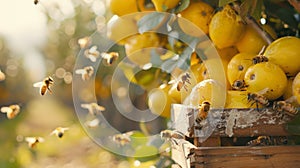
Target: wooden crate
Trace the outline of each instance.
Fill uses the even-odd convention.
[[[218,113],[217,117],[212,116],[211,119],[217,119],[217,123],[214,123],[215,128],[211,133],[207,139],[203,138],[198,138],[190,134],[188,130],[193,126],[195,118],[196,110],[191,107],[180,105],[172,105],[172,119],[175,129],[183,133],[194,141],[180,140],[175,140],[178,142],[172,144],[172,157],[179,167],[185,168],[220,167],[247,167],[251,168],[262,167],[300,167],[300,146],[257,146],[253,147],[247,146],[220,146],[220,139],[228,137],[236,137],[241,138],[254,137],[263,135],[270,136],[290,136],[289,132],[286,131],[285,124],[293,119],[291,116],[283,115],[271,109],[212,109],[212,113]]]

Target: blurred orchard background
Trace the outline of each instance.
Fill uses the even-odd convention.
[[[75,112],[72,100],[72,76],[74,64],[78,53],[80,49],[77,42],[79,38],[89,36],[97,30],[97,18],[109,17],[110,13],[107,9],[107,2],[104,0],[41,0],[36,6],[33,0],[12,0],[8,1],[0,0],[0,70],[6,74],[6,79],[0,82],[0,106],[7,106],[11,104],[19,104],[21,107],[21,112],[16,118],[9,120],[4,113],[0,114],[0,168],[17,167],[78,167],[76,168],[85,167],[129,167],[128,158],[114,155],[104,150],[89,138],[80,125]],[[40,96],[38,88],[34,88],[32,84],[42,80],[49,75],[54,77],[55,85],[52,89],[54,93]],[[45,143],[39,143],[35,149],[30,149],[24,139],[26,136],[40,136],[45,139]],[[104,99],[110,95],[110,86],[98,80],[97,86],[99,90],[99,96]],[[70,127],[62,139],[49,135],[58,126],[65,127]]]

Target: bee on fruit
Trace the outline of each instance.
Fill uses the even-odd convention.
[[[96,103],[90,103],[88,104],[81,104],[81,107],[88,110],[90,114],[95,115],[97,115],[99,111],[100,112],[105,111],[105,107],[101,106]]]
[[[129,132],[124,133],[113,135],[113,136],[112,138],[115,143],[119,145],[123,146],[130,143],[131,142],[131,138],[129,137],[134,133],[131,131]]]
[[[8,119],[12,119],[14,118],[19,114],[20,110],[20,106],[16,104],[12,105],[11,105],[7,107],[2,107],[1,110],[2,113],[6,113]]]
[[[65,131],[69,130],[69,128],[65,127],[66,128],[62,127],[57,127],[56,129],[52,131],[50,135],[54,135],[54,133],[57,137],[62,138],[64,134]]]
[[[82,78],[82,80],[87,81],[85,80],[89,80],[91,76],[92,76],[94,72],[94,68],[91,66],[87,66],[82,69],[78,69],[74,72],[77,74],[81,74]]]
[[[202,129],[203,125],[201,125],[201,122],[205,120],[207,118],[209,110],[210,110],[210,104],[211,106],[210,102],[207,101],[203,101],[201,105],[199,105],[198,112],[195,120],[198,125],[194,127],[196,128],[194,129]]]
[[[178,131],[174,130],[164,130],[160,132],[160,135],[162,139],[165,139],[169,141],[174,142],[177,146],[177,142],[173,139],[184,139],[185,137],[185,135]]]
[[[106,60],[107,65],[111,65],[118,59],[119,55],[119,53],[115,52],[112,52],[108,53],[101,53],[101,57]]]
[[[252,63],[255,64],[257,64],[263,62],[268,62],[269,61],[267,57],[262,55],[259,55],[257,56],[252,59]]]
[[[48,77],[43,80],[44,81],[34,83],[33,86],[34,87],[39,87],[40,89],[40,93],[42,96],[46,94],[45,93],[47,92],[47,89],[51,95],[52,92],[50,88],[54,83],[54,81],[49,75]]]
[[[262,95],[268,91],[268,88],[267,88],[265,89],[264,89],[257,93],[249,93],[247,94],[247,98],[248,102],[252,102],[251,105],[252,106],[255,102],[257,110],[258,110],[258,104],[265,106],[268,106],[269,104],[269,100],[264,96]]]
[[[237,81],[236,79],[232,85],[232,89],[235,90],[239,90],[243,91],[246,90],[247,86],[248,87],[245,83],[245,81],[241,79],[237,79]]]
[[[256,138],[257,139],[252,140],[247,143],[248,146],[262,146],[279,145],[286,145],[288,140],[287,141],[287,137],[282,136],[278,137],[264,136],[260,136]]]
[[[43,142],[44,142],[44,138],[40,137],[26,137],[25,140],[28,144],[29,147],[32,148],[36,147],[37,144]]]
[[[274,110],[283,114],[286,114],[292,117],[293,117],[298,113],[298,109],[294,106],[291,103],[292,100],[295,100],[295,98],[293,95],[292,97],[284,101],[285,100],[279,101],[277,101],[273,102],[273,108]]]
[[[178,82],[177,87],[177,91],[181,91],[182,87],[183,88],[187,91],[187,88],[186,83],[191,84],[189,79],[191,78],[189,73],[185,73],[185,74],[181,76],[181,80]]]
[[[89,61],[95,62],[96,62],[96,61],[100,54],[98,50],[97,51],[97,46],[93,46],[89,49],[87,49],[84,51],[84,55],[89,59],[91,60]]]

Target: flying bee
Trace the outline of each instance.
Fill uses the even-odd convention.
[[[97,46],[92,46],[91,48],[84,51],[84,55],[89,59],[91,60],[89,61],[95,62],[96,62],[96,61],[100,54],[98,50],[97,51]]]
[[[279,145],[286,145],[288,140],[287,141],[287,137],[282,136],[278,137],[264,136],[260,136],[256,138],[257,139],[252,140],[247,143],[248,146],[262,146]]]
[[[94,68],[91,66],[87,66],[82,69],[78,69],[74,72],[77,74],[81,74],[82,78],[82,80],[87,81],[85,80],[89,80],[91,76],[92,76],[94,72]]]
[[[129,137],[134,133],[131,131],[129,132],[119,134],[113,135],[112,140],[117,144],[123,146],[130,143],[131,142],[131,138]]]
[[[62,138],[64,134],[65,130],[66,131],[70,129],[66,127],[57,127],[56,129],[52,131],[50,135],[54,135],[54,133],[57,137]]]
[[[119,53],[117,52],[112,52],[108,53],[101,53],[101,57],[106,60],[107,65],[112,65],[118,58],[119,57]]]
[[[6,77],[4,73],[0,70],[0,81],[4,81]]]
[[[245,83],[245,81],[241,79],[237,79],[237,81],[236,79],[232,85],[232,89],[235,90],[244,90],[248,87]]]
[[[1,110],[2,113],[6,113],[8,119],[12,119],[14,118],[19,114],[20,110],[20,106],[16,104],[12,105],[11,105],[7,107],[2,107]]]
[[[89,104],[81,104],[81,107],[88,110],[90,114],[95,115],[97,115],[99,111],[100,112],[105,111],[105,107],[101,106],[96,103],[91,103]]]
[[[269,104],[269,103],[268,99],[264,96],[262,95],[268,91],[268,88],[266,88],[257,93],[249,93],[247,94],[247,98],[248,102],[252,102],[251,105],[252,106],[255,102],[256,106],[256,107],[258,111],[258,104],[260,104],[264,106],[268,106]]]
[[[185,137],[185,135],[178,131],[174,130],[164,130],[160,132],[161,139],[165,139],[169,141],[174,142],[177,146],[177,142],[173,139],[184,139]]]
[[[201,122],[207,118],[209,110],[210,110],[210,104],[211,106],[210,102],[206,101],[203,101],[201,105],[199,105],[199,107],[197,115],[195,120],[196,122],[199,126],[195,126],[196,129],[201,129],[202,127]]]
[[[26,137],[25,140],[27,143],[28,141],[28,145],[31,149],[32,148],[36,147],[37,144],[43,142],[44,142],[44,138],[40,137]]]
[[[90,128],[94,128],[98,126],[99,126],[100,121],[98,120],[100,119],[96,118],[90,121],[85,122],[85,125]]]
[[[290,103],[297,97],[293,96],[292,97],[284,101],[275,101],[273,104],[273,108],[274,110],[279,112],[283,114],[286,114],[292,117],[296,115],[298,113],[298,109]]]
[[[34,4],[37,5],[39,2],[39,0],[34,0]]]
[[[78,43],[80,47],[80,48],[84,48],[87,47],[88,43],[89,45],[90,39],[89,37],[84,37],[79,39],[78,38]]]
[[[191,84],[190,82],[190,78],[191,78],[189,73],[185,73],[185,74],[181,76],[181,80],[178,82],[177,87],[177,91],[181,91],[182,87],[183,88],[187,91],[187,88],[186,83]]]
[[[54,82],[54,80],[49,76],[42,81],[43,82],[38,82],[33,84],[33,87],[39,87],[40,89],[40,94],[43,96],[47,91],[48,90],[51,95],[52,92],[50,88],[51,84],[52,86]]]

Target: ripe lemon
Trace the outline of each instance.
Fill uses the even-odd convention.
[[[118,15],[118,16],[122,16],[128,14],[136,12],[146,11],[153,10],[153,9],[145,7],[145,0],[126,0],[126,2],[123,0],[110,0],[110,6],[109,6],[112,13]]]
[[[241,40],[236,43],[236,46],[240,53],[241,52],[245,52],[258,54],[261,50],[263,47],[268,45],[267,41],[263,38],[262,37],[251,25],[247,25],[246,28],[244,36],[241,39]]]
[[[300,104],[300,72],[298,72],[298,73],[294,79],[292,85],[292,87],[293,95],[296,96],[298,104]]]
[[[292,86],[294,78],[288,78],[287,85],[286,89],[283,95],[283,99],[286,100],[292,97],[293,95],[293,94]]]
[[[125,44],[126,40],[128,37],[138,33],[138,29],[135,18],[135,15],[128,15],[121,17],[117,17],[113,18],[108,22],[107,27],[107,34],[108,38],[112,40],[117,42],[118,44],[123,45]]]
[[[218,49],[217,50],[218,52],[220,57],[221,57],[222,60],[226,60],[227,62],[231,62],[230,61],[233,57],[234,56],[237,54],[238,54],[238,49],[237,51],[236,47],[226,47],[228,48]]]
[[[168,92],[171,86],[171,85],[162,84],[159,88],[155,88],[151,90],[148,94],[148,105],[151,112],[155,114],[163,117],[170,118],[171,104],[175,102],[175,101],[172,100],[170,96],[168,96]]]
[[[226,88],[219,83],[215,80],[211,79],[207,79],[202,81],[201,82],[194,86],[189,96],[184,100],[184,104],[189,105],[196,106],[200,105],[203,101],[208,101],[210,102],[212,107],[215,108],[220,108],[224,107],[226,99]]]
[[[152,0],[153,3],[155,7],[156,11],[163,12],[169,10],[167,9],[171,9],[177,6],[180,1],[181,0]]]
[[[252,104],[252,107],[250,102],[248,102],[247,97],[247,91],[238,91],[231,90],[227,91],[227,94],[225,108],[256,108],[256,105],[254,104]]]
[[[266,48],[264,55],[268,57],[269,61],[274,63],[280,66],[288,76],[295,76],[300,70],[300,60],[299,58],[300,52],[299,48],[300,44],[300,39],[296,37],[288,36],[277,39]]]
[[[208,34],[209,24],[213,15],[214,9],[208,4],[204,2],[200,1],[201,2],[192,2],[189,6],[189,7],[182,11],[180,14],[182,17],[190,21],[200,28],[205,34]],[[185,33],[189,34],[190,35],[194,35],[192,34],[194,33],[189,31],[192,30],[189,25],[183,23],[182,20],[179,19],[178,21],[179,25]]]
[[[213,16],[209,25],[209,34],[211,39],[216,46],[221,49],[235,45],[242,37],[244,35],[245,29],[245,25],[242,21],[242,18],[228,5],[226,5],[222,10],[218,12]]]
[[[268,100],[274,100],[282,96],[286,88],[287,84],[287,78],[283,70],[277,65],[273,63],[269,62],[263,62],[254,65],[248,68],[245,74],[245,82],[247,86],[248,84],[247,91],[257,93],[268,88],[267,92],[263,94]]]
[[[227,68],[227,77],[230,84],[231,86],[237,79],[243,80],[247,69],[252,65],[252,58],[255,57],[255,54],[247,53],[237,53],[229,62]]]
[[[160,45],[160,40],[157,34],[153,32],[148,32],[141,34],[137,34],[130,37],[126,39],[125,48],[126,54],[130,61],[140,66],[142,66],[150,62],[151,53],[152,49],[151,47],[159,47]]]

